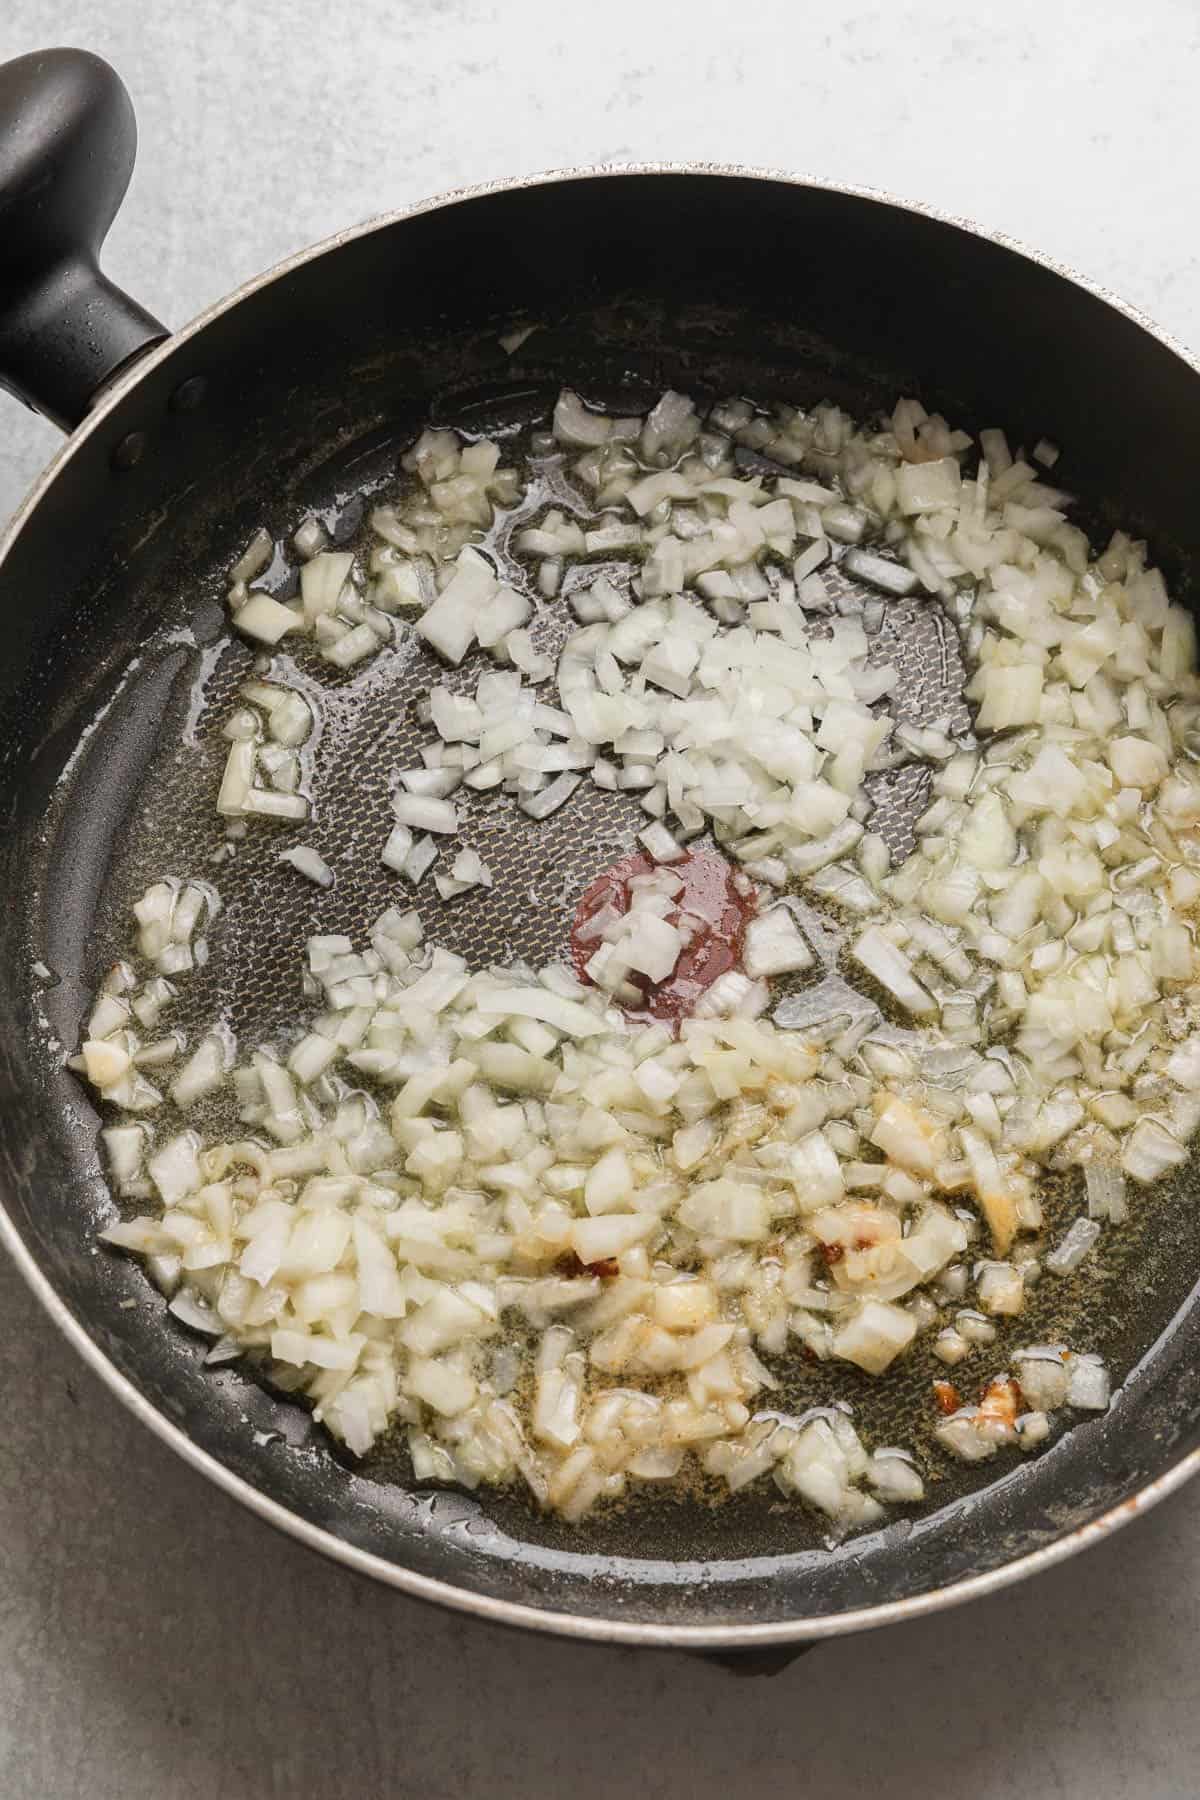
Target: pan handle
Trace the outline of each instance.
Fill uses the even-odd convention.
[[[101,387],[135,357],[168,335],[163,325],[100,272],[98,254],[129,183],[136,147],[136,127],[130,95],[109,64],[87,51],[61,48],[35,52],[0,65],[0,384],[67,431],[82,420]]]

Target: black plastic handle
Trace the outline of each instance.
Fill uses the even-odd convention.
[[[84,417],[99,390],[130,360],[168,335],[164,326],[100,272],[98,254],[128,185],[136,151],[136,125],[130,96],[111,66],[90,52],[64,48],[36,52],[0,65],[0,384],[67,431]]]

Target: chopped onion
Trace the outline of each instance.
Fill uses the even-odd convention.
[[[521,810],[537,821],[544,820],[568,801],[579,786],[582,777],[577,774],[564,773],[560,775],[544,789],[524,797],[520,801]]]
[[[936,1011],[936,1004],[931,995],[915,980],[910,961],[880,927],[870,927],[857,938],[852,948],[853,959],[908,1011],[920,1015]]]
[[[1071,1361],[1066,1404],[1082,1410],[1104,1411],[1108,1408],[1111,1392],[1110,1378],[1099,1358],[1089,1354],[1075,1356]]]
[[[270,533],[260,527],[255,533],[243,554],[230,568],[230,579],[232,583],[247,583],[264,570],[273,558],[275,546]]]
[[[814,960],[812,952],[788,909],[783,906],[773,908],[751,920],[746,927],[743,960],[746,971],[753,978],[772,976],[804,970],[812,966]]]
[[[301,571],[300,578],[301,598],[305,616],[312,622],[319,615],[332,614],[352,573],[353,559],[352,553],[324,551],[312,556]]]
[[[192,1055],[179,1072],[170,1089],[171,1096],[177,1106],[186,1109],[217,1089],[224,1080],[229,1061],[225,1038],[221,1033],[213,1032],[202,1038]]]
[[[407,826],[398,824],[391,831],[380,854],[382,863],[398,873],[404,873],[414,845],[413,833]]]
[[[493,884],[493,877],[489,868],[472,848],[466,847],[459,852],[452,866],[452,878],[466,886],[480,885],[490,888]]]
[[[279,860],[288,863],[320,887],[331,887],[335,876],[318,852],[306,845],[296,845],[280,853]]]
[[[677,840],[662,824],[655,822],[639,833],[639,839],[655,862],[668,864],[683,858],[684,850]]]
[[[1084,1174],[1088,1200],[1089,1215],[1093,1219],[1107,1220],[1115,1224],[1123,1223],[1128,1214],[1126,1177],[1112,1164],[1097,1161],[1084,1164]]]
[[[839,1327],[832,1340],[831,1348],[833,1355],[856,1364],[870,1374],[880,1374],[912,1341],[916,1333],[916,1322],[904,1309],[885,1302],[867,1300],[862,1302],[850,1319]]]
[[[239,630],[263,643],[273,646],[287,633],[300,628],[302,620],[298,612],[275,601],[268,594],[253,592],[235,615],[235,622]]]
[[[1064,1276],[1075,1271],[1094,1247],[1100,1235],[1100,1225],[1093,1219],[1077,1218],[1071,1225],[1058,1246],[1044,1258],[1044,1266],[1056,1275]]]
[[[703,830],[758,883],[800,882],[825,912],[769,906],[747,925],[743,967],[722,973],[675,1036],[610,1007],[673,972],[692,929],[668,887],[648,887],[591,920],[587,988],[564,969],[472,971],[395,912],[376,922],[365,950],[332,936],[312,940],[306,990],[320,1006],[298,1031],[227,1072],[242,1139],[159,1132],[137,1122],[163,1102],[140,1068],[176,1062],[183,1040],[156,1033],[162,980],[204,962],[207,896],[195,884],[157,883],[138,906],[138,951],[155,975],[113,979],[91,1015],[78,1063],[123,1120],[105,1135],[115,1185],[162,1215],[109,1228],[109,1242],[148,1257],[156,1279],[214,1319],[218,1354],[263,1351],[356,1455],[400,1417],[419,1473],[469,1485],[516,1478],[571,1520],[633,1479],[671,1479],[691,1451],[732,1489],[768,1474],[845,1531],[922,1492],[911,1463],[865,1448],[837,1408],[798,1420],[755,1410],[789,1339],[878,1375],[929,1331],[935,1357],[955,1367],[992,1342],[1039,1276],[1081,1269],[1101,1227],[1125,1217],[1129,1179],[1150,1184],[1181,1163],[1200,1122],[1200,995],[1190,911],[1198,903],[1195,631],[1138,542],[1119,533],[1098,557],[1067,519],[1068,498],[1038,477],[1058,454],[1043,442],[1026,463],[996,431],[971,441],[914,401],[900,401],[887,431],[861,430],[833,405],[771,412],[724,401],[702,422],[688,396],[667,392],[645,419],[617,420],[565,391],[535,451],[564,463],[572,500],[536,516],[526,495],[514,548],[535,563],[507,587],[477,545],[523,494],[497,443],[429,428],[406,453],[400,492],[371,515],[376,541],[360,558],[329,550],[314,519],[295,534],[304,565],[295,605],[247,588],[275,550],[262,532],[235,569],[228,603],[239,630],[267,645],[304,634],[319,661],[349,671],[396,637],[395,612],[411,611],[417,636],[455,666],[478,645],[493,661],[468,694],[437,684],[419,714],[437,735],[400,779],[383,863],[419,883],[480,792],[499,789],[535,820],[549,818],[582,781],[637,799],[657,883]],[[313,708],[297,690],[255,679],[224,723],[223,816],[303,819]],[[969,1461],[1045,1442],[1061,1407],[1103,1408],[1110,1382],[1098,1358],[1037,1347],[1016,1356],[1024,1402],[1004,1376],[937,1428],[942,1448]],[[846,598],[845,577],[898,600],[923,591],[958,630],[978,743],[965,741],[958,716],[913,716],[883,649],[886,600]],[[888,771],[926,795],[913,852],[894,867],[871,813]],[[1046,1254],[1038,1183],[1043,1170],[1083,1169],[1089,1212]],[[187,1107],[227,1080],[225,1039],[211,1033],[179,1069],[170,1098]],[[457,844],[434,878],[445,900],[492,881],[479,852]],[[566,592],[578,625],[551,659],[534,618],[540,593]],[[769,983],[821,959],[825,978],[772,1026]],[[879,985],[909,1018],[888,1026],[836,968]],[[527,1393],[507,1314],[536,1337]],[[317,881],[326,865],[300,845],[281,855]],[[589,554],[612,559],[602,575],[571,566]],[[967,1259],[980,1223],[991,1255]]]
[[[477,1004],[481,1012],[542,1020],[571,1037],[586,1038],[605,1031],[604,1021],[593,1009],[544,989],[526,987],[498,989],[480,994]]]
[[[168,1302],[168,1310],[185,1325],[205,1335],[219,1337],[223,1336],[224,1328],[219,1316],[195,1294],[185,1289]]]
[[[1153,1181],[1186,1159],[1186,1150],[1172,1134],[1154,1118],[1143,1118],[1138,1121],[1124,1143],[1121,1160],[1124,1171],[1135,1180],[1144,1183]]]
[[[396,795],[393,800],[393,811],[399,824],[415,832],[444,835],[457,833],[459,823],[457,810],[448,800],[405,793]]]
[[[401,871],[406,879],[414,886],[418,885],[432,866],[438,854],[437,846],[432,837],[424,836],[414,842],[403,863]]]
[[[841,566],[846,573],[894,597],[904,597],[915,591],[919,584],[917,576],[901,564],[860,549],[851,549],[842,560]]]

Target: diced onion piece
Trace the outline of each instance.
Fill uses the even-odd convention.
[[[148,1171],[164,1204],[170,1207],[194,1192],[201,1186],[199,1160],[200,1138],[194,1133],[189,1131],[177,1135],[148,1159]]]
[[[559,395],[554,411],[553,420],[554,435],[562,442],[576,446],[593,446],[605,443],[611,435],[613,420],[604,414],[590,411],[577,394],[565,388]]]
[[[480,885],[490,888],[493,884],[493,876],[488,866],[471,847],[464,847],[457,855],[452,866],[452,874],[454,879],[468,885]]]
[[[1089,1354],[1082,1354],[1071,1359],[1067,1393],[1067,1404],[1080,1410],[1107,1411],[1111,1394],[1111,1380],[1099,1357]]]
[[[304,743],[311,733],[313,720],[312,712],[302,695],[294,690],[288,690],[271,710],[268,719],[268,734],[275,742],[294,748]]]
[[[928,992],[915,978],[908,958],[880,927],[871,926],[856,939],[851,950],[854,960],[902,1006],[911,1013],[922,1015],[936,1011],[936,1003]]]
[[[308,817],[309,803],[303,795],[276,792],[254,787],[246,797],[244,809],[248,813],[294,821],[303,820]]]
[[[667,828],[657,821],[641,831],[637,836],[647,852],[655,862],[668,864],[681,859],[685,853],[683,848]]]
[[[230,568],[230,580],[235,583],[247,583],[263,571],[273,558],[275,546],[271,534],[261,527],[254,534],[242,555]]]
[[[1058,1245],[1044,1257],[1044,1266],[1055,1275],[1065,1276],[1077,1269],[1098,1241],[1100,1234],[1100,1226],[1094,1219],[1076,1218]]]
[[[548,817],[568,801],[577,789],[582,779],[580,774],[563,773],[547,786],[535,793],[524,796],[520,801],[521,810],[534,820],[541,821]]]
[[[307,560],[312,558],[323,550],[327,542],[325,528],[317,518],[309,515],[294,532],[292,539],[293,546],[301,557]]]
[[[619,954],[626,966],[644,975],[653,983],[665,981],[672,973],[684,946],[684,940],[678,928],[649,910],[635,910],[624,916],[622,934],[618,940]]]
[[[401,871],[406,879],[414,886],[418,885],[435,861],[438,853],[437,846],[433,838],[429,836],[424,836],[414,842],[404,861]]]
[[[925,1497],[924,1482],[908,1456],[901,1451],[885,1450],[876,1452],[870,1459],[866,1473],[867,1480],[878,1497],[885,1502],[900,1504],[919,1504]]]
[[[448,835],[456,833],[459,827],[458,811],[450,801],[430,796],[421,796],[404,793],[394,796],[392,809],[399,824],[415,832]]]
[[[412,852],[414,840],[412,831],[405,825],[398,824],[391,831],[380,854],[382,863],[397,872],[404,872],[407,860]]]
[[[224,1326],[220,1316],[195,1293],[184,1289],[168,1302],[168,1310],[185,1325],[205,1335],[219,1337],[224,1334]]]
[[[376,652],[380,646],[381,638],[369,623],[362,622],[321,647],[321,654],[324,659],[338,667],[348,669]]]
[[[480,613],[494,595],[498,585],[490,565],[476,552],[468,548],[461,551],[453,578],[439,596],[417,621],[417,632],[445,659],[455,665],[460,664],[476,636]]]
[[[146,1146],[146,1135],[142,1127],[137,1125],[124,1125],[104,1128],[101,1133],[111,1175],[120,1190],[141,1178]]]
[[[880,1093],[875,1100],[878,1116],[871,1134],[871,1141],[895,1162],[920,1174],[931,1174],[936,1167],[941,1141],[936,1122],[926,1113],[895,1095]]]
[[[603,1261],[620,1255],[653,1234],[657,1227],[657,1221],[652,1215],[612,1213],[574,1221],[570,1228],[570,1243],[580,1261],[586,1265]]]
[[[482,1013],[538,1019],[573,1037],[582,1038],[590,1037],[607,1030],[604,1021],[592,1008],[558,995],[547,989],[532,986],[517,988],[499,988],[481,993],[476,1003]]]
[[[896,476],[897,494],[901,511],[907,514],[923,513],[956,506],[960,496],[960,472],[957,462],[950,456],[933,462],[901,464]]]
[[[841,1359],[854,1363],[868,1373],[878,1375],[911,1343],[916,1334],[916,1322],[910,1313],[893,1304],[867,1299],[836,1331],[832,1340],[832,1353]]]
[[[217,812],[226,817],[238,817],[244,814],[253,785],[256,765],[256,754],[253,741],[234,741],[228,753],[217,801]]]
[[[311,881],[322,887],[332,886],[334,879],[333,872],[318,852],[308,845],[297,845],[280,852],[278,860],[288,863]]]
[[[311,557],[300,572],[301,599],[305,617],[311,622],[319,615],[332,614],[336,608],[344,587],[350,576],[353,564],[353,554],[346,552],[325,551]]]
[[[998,1440],[979,1431],[975,1417],[960,1412],[935,1428],[934,1435],[938,1442],[960,1460],[967,1463],[975,1463],[990,1459],[997,1453]]]
[[[81,1052],[87,1079],[97,1088],[102,1091],[113,1086],[127,1075],[131,1065],[130,1053],[114,1040],[85,1040]]]
[[[1133,1179],[1144,1184],[1151,1182],[1186,1160],[1187,1150],[1160,1122],[1152,1118],[1144,1118],[1139,1120],[1123,1143],[1121,1159],[1122,1169]]]
[[[203,1037],[190,1057],[179,1072],[170,1088],[171,1098],[179,1108],[186,1109],[217,1089],[224,1081],[228,1064],[226,1045],[222,1036],[214,1032]]]
[[[919,585],[918,577],[902,564],[854,547],[843,558],[841,566],[845,573],[895,597],[904,597],[914,592]]]
[[[1024,1297],[1024,1280],[1019,1269],[1007,1262],[993,1261],[981,1264],[976,1283],[980,1306],[985,1313],[1002,1316],[1014,1315],[1022,1310]]]
[[[266,594],[254,592],[238,610],[235,616],[235,623],[240,632],[272,647],[287,633],[300,628],[303,621],[298,612],[276,601]]]
[[[747,973],[754,978],[775,976],[804,970],[812,966],[814,959],[812,951],[788,909],[782,906],[769,909],[748,922],[744,938],[743,965]]]
[[[1084,1172],[1090,1218],[1108,1220],[1114,1224],[1123,1222],[1128,1215],[1127,1186],[1124,1174],[1112,1164],[1100,1161],[1085,1163]]]

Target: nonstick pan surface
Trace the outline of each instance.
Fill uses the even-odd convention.
[[[1186,598],[1200,545],[1186,472],[1200,447],[1200,382],[1191,366],[1127,314],[1008,248],[876,199],[728,170],[598,172],[478,193],[349,235],[251,287],[127,374],[77,434],[11,531],[0,570],[7,653],[0,679],[0,1161],[10,1245],[59,1322],[135,1410],[210,1475],[305,1540],[395,1585],[489,1615],[585,1635],[718,1646],[815,1637],[965,1597],[1106,1531],[1189,1470],[1200,1405],[1193,1285],[1200,1263],[1192,1167],[1172,1191],[1156,1190],[1102,1275],[1086,1317],[1090,1339],[1124,1380],[1108,1416],[1080,1425],[1036,1461],[997,1465],[986,1487],[942,1483],[925,1514],[828,1550],[800,1509],[752,1493],[716,1508],[700,1496],[637,1503],[578,1529],[540,1518],[513,1495],[421,1492],[389,1452],[353,1468],[294,1405],[271,1397],[239,1370],[203,1371],[201,1346],[174,1327],[138,1267],[95,1249],[96,1229],[111,1217],[90,1101],[63,1066],[96,979],[124,941],[127,900],[164,870],[213,879],[225,901],[198,1007],[230,1011],[242,1036],[264,1035],[299,1011],[297,946],[312,927],[358,933],[394,892],[378,861],[389,774],[418,740],[408,703],[438,672],[410,647],[387,653],[352,682],[327,685],[313,777],[319,814],[307,833],[339,871],[329,895],[278,874],[275,838],[255,834],[232,864],[213,864],[215,731],[249,654],[227,636],[221,575],[260,522],[282,539],[313,510],[350,541],[362,492],[394,485],[399,452],[427,418],[473,431],[528,429],[567,381],[598,401],[642,405],[664,387],[806,404],[829,397],[861,417],[909,392],[971,428],[998,422],[1018,441],[1048,435],[1067,446],[1063,470],[1098,532],[1108,516],[1143,529]],[[501,808],[486,823],[498,898],[422,908],[428,933],[475,959],[560,953],[573,899],[624,824],[608,796],[580,796],[541,833]],[[926,613],[908,623],[912,709],[944,710],[943,643]],[[897,848],[920,794],[888,796]],[[512,358],[497,340],[519,320],[541,327]],[[919,1383],[888,1390],[899,1415],[913,1412]]]

